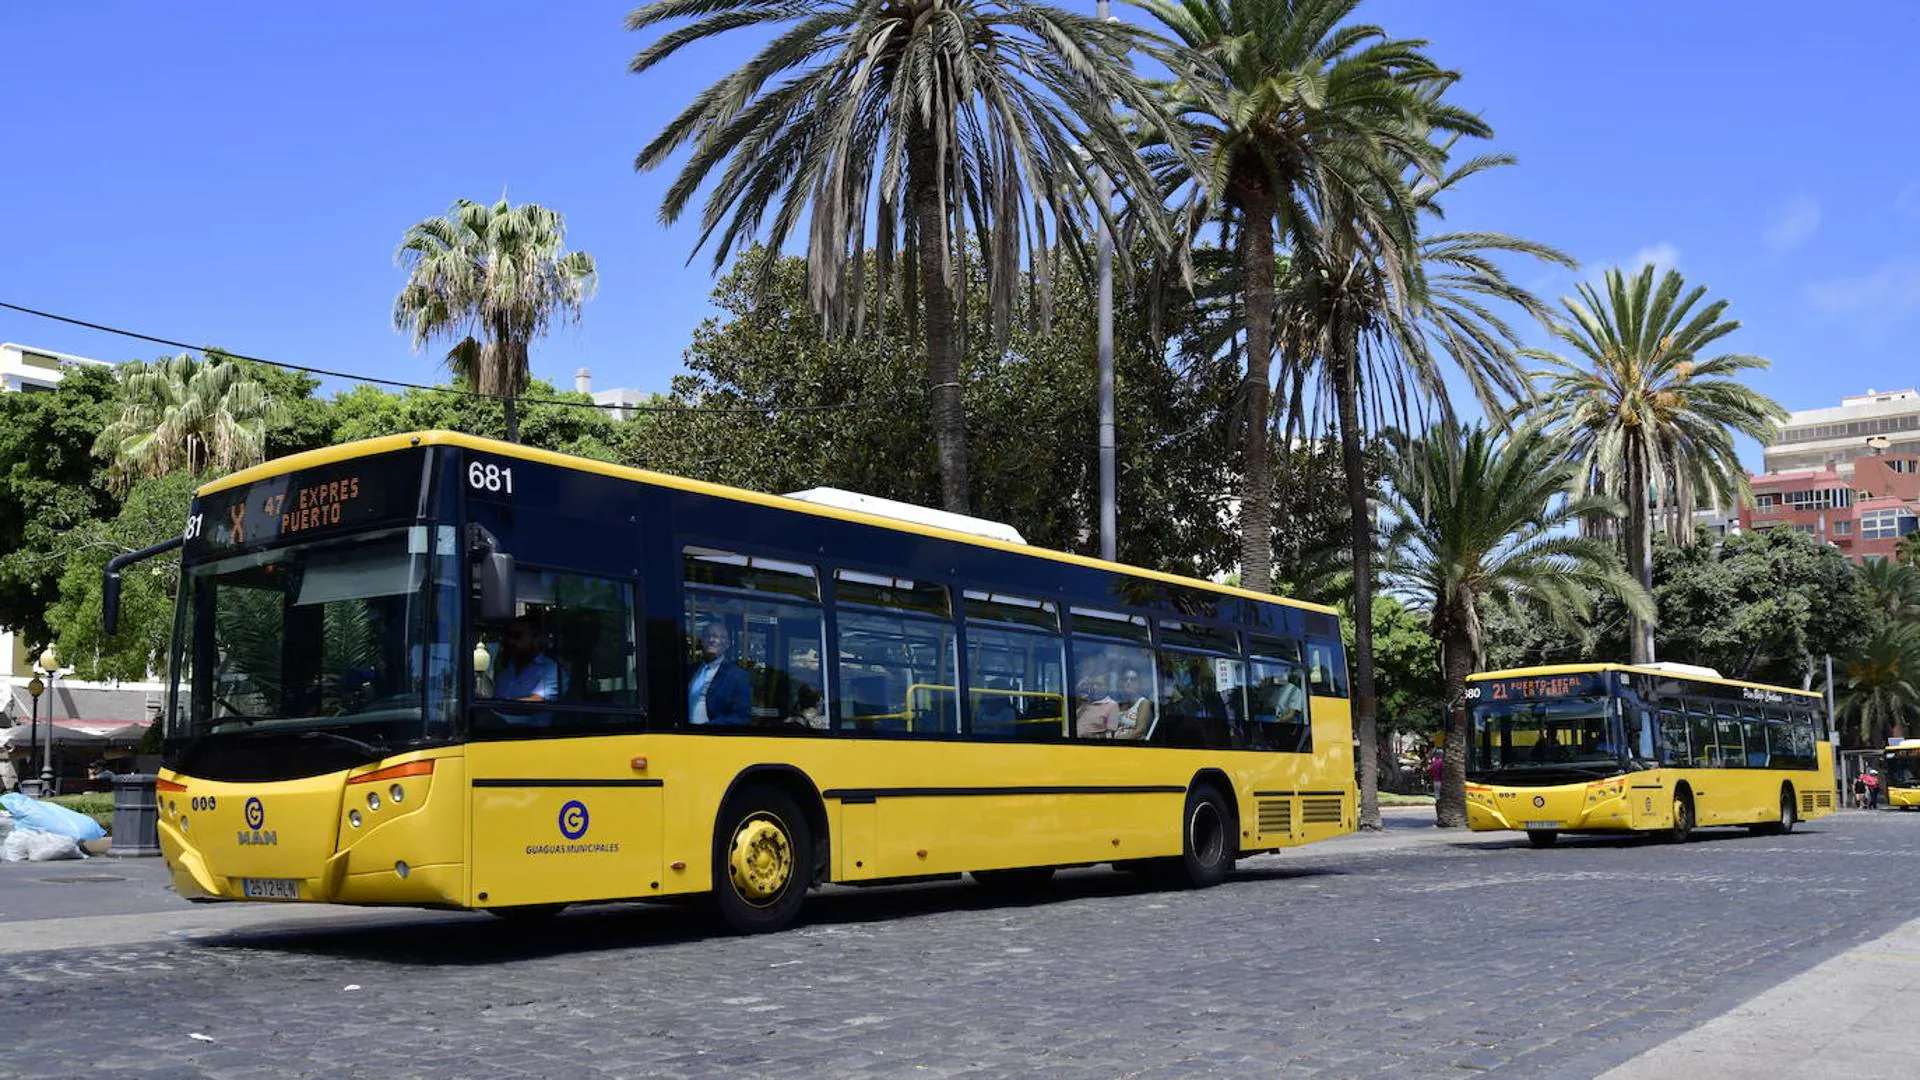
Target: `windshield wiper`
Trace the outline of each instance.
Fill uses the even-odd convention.
[[[301,739],[329,739],[358,749],[373,758],[385,756],[387,751],[381,747],[335,732],[320,730],[308,730],[301,735]]]

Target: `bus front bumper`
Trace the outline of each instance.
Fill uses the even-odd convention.
[[[1466,792],[1469,828],[1475,831],[1546,831],[1551,832],[1608,831],[1632,828],[1632,816],[1625,795],[1625,781],[1616,778],[1601,782],[1534,788],[1521,788],[1468,784]]]

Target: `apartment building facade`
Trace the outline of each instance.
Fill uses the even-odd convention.
[[[1906,390],[1873,391],[1845,398],[1839,407],[1795,412],[1764,450],[1765,473],[1750,477],[1754,501],[1739,512],[1741,528],[1791,528],[1833,544],[1854,561],[1891,557],[1900,538],[1920,529],[1920,391]]]

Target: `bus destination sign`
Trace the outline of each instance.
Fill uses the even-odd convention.
[[[1548,699],[1602,694],[1606,692],[1605,673],[1587,672],[1579,673],[1516,677],[1478,682],[1470,686],[1468,697],[1486,701],[1514,701]]]
[[[199,499],[186,525],[185,538],[191,547],[217,549],[265,544],[328,534],[351,527],[412,515],[417,503],[419,471],[415,454],[374,457],[271,477],[246,486],[213,493]]]

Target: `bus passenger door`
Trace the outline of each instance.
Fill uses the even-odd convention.
[[[635,775],[630,763],[639,748],[626,738],[592,744],[591,759],[576,740],[472,743],[467,749],[471,784],[471,899],[473,906],[494,907],[642,897],[657,894],[661,882],[662,788],[660,781]]]

